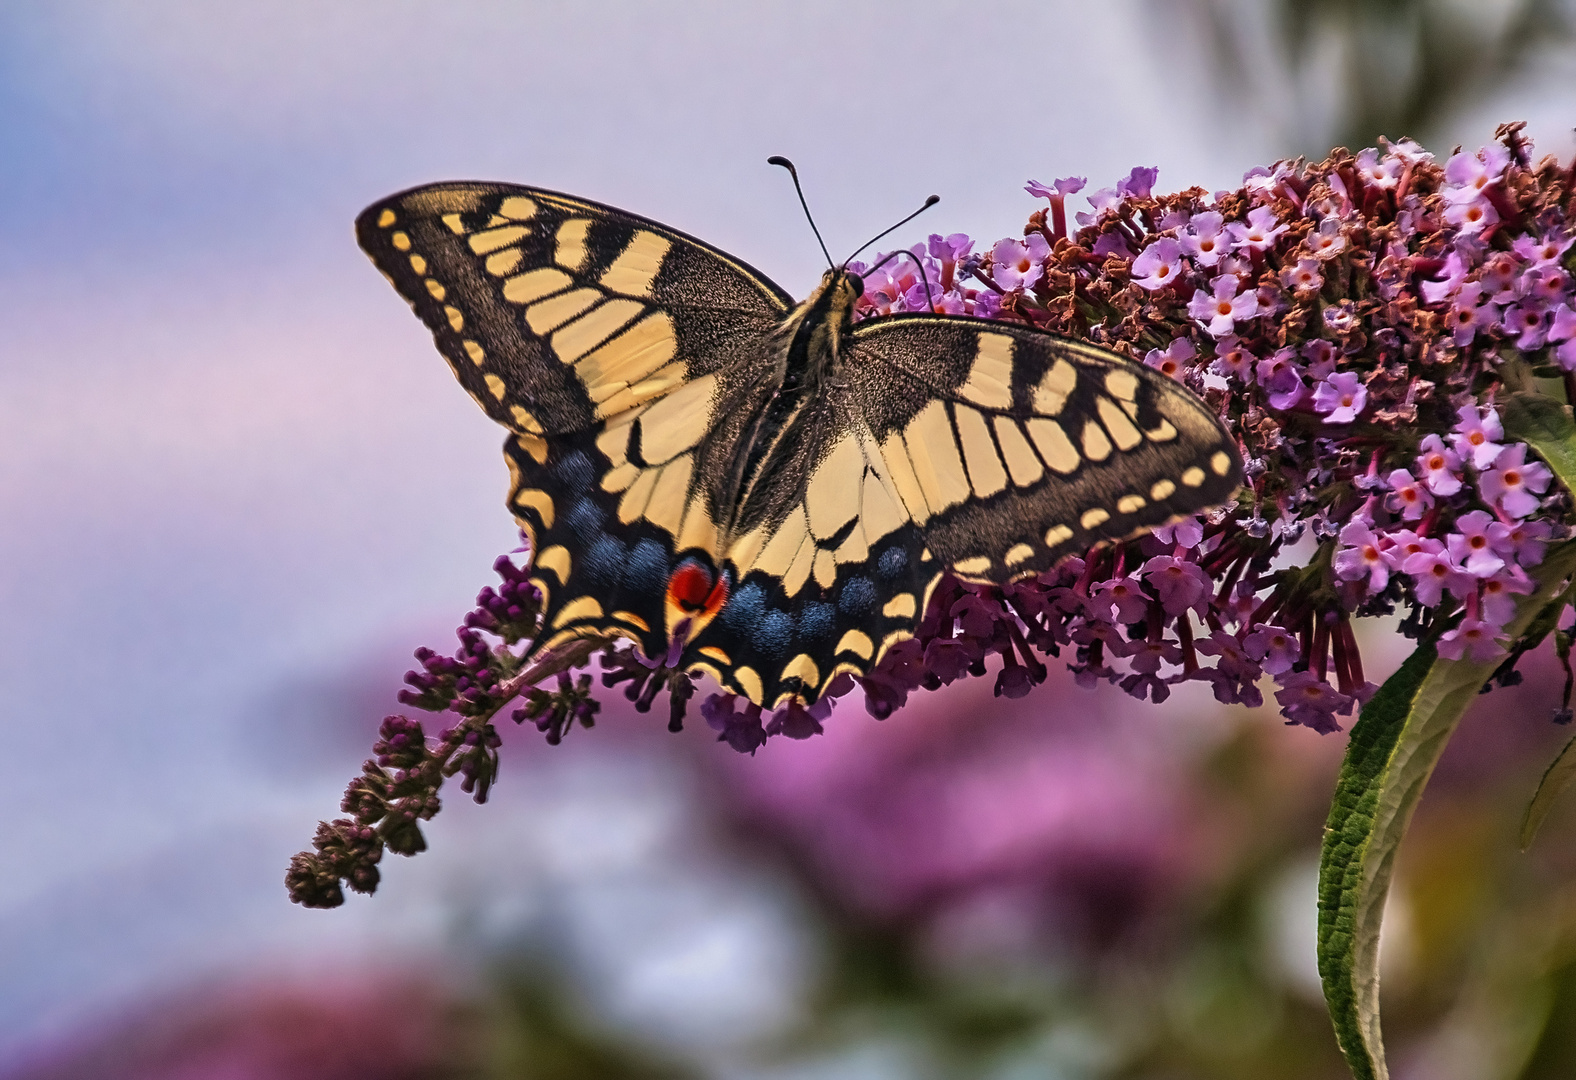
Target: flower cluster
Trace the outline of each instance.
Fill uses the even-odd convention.
[[[792,704],[773,715],[732,695],[711,694],[701,714],[732,748],[750,753],[775,733],[801,739],[820,732],[835,699],[861,687],[868,711],[884,719],[916,692],[995,670],[995,694],[1019,698],[1047,677],[1046,657],[1065,661],[1085,687],[1108,681],[1139,698],[1162,702],[1179,682],[1206,681],[1219,701],[1259,706],[1266,674],[1286,722],[1330,732],[1376,689],[1365,677],[1351,619],[1409,608],[1401,629],[1453,658],[1505,659],[1497,677],[1509,683],[1524,646],[1501,632],[1549,542],[1565,538],[1570,496],[1517,435],[1509,408],[1550,382],[1576,401],[1576,169],[1547,158],[1534,166],[1520,125],[1505,125],[1496,144],[1439,162],[1412,141],[1250,170],[1239,189],[1155,194],[1156,170],[1142,168],[1092,196],[1069,228],[1066,201],[1086,186],[1080,177],[1026,188],[1050,204],[1031,215],[1023,233],[982,250],[960,233],[850,266],[866,283],[855,317],[927,310],[1010,321],[1096,342],[1177,379],[1213,407],[1241,450],[1247,482],[1232,504],[1134,540],[1095,548],[1031,579],[991,588],[942,576],[913,638],[893,646],[864,679],[840,678],[812,708]],[[483,796],[492,773],[490,718],[523,693],[515,722],[531,721],[554,742],[597,713],[590,674],[569,675],[598,656],[602,678],[646,712],[666,690],[676,731],[696,688],[689,674],[610,642],[576,642],[550,655],[532,654],[539,600],[523,572],[500,558],[501,587],[482,591],[452,658],[422,650],[402,702],[462,718],[414,765],[369,765],[349,820],[324,826],[316,855],[298,855],[292,895],[337,903],[338,882],[370,867],[368,851],[403,847],[443,777],[465,766]]]

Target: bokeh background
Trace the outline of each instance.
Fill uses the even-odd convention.
[[[899,244],[936,232],[1013,236],[1036,205],[1021,184],[1075,173],[1107,187],[1136,165],[1159,165],[1161,188],[1235,186],[1248,167],[1409,134],[1439,153],[1488,141],[1497,122],[1524,118],[1543,151],[1576,153],[1576,7],[1567,0],[1118,0],[1108,3],[559,3],[54,0],[0,3],[0,726],[6,763],[0,849],[0,1075],[9,1080],[531,1077],[1327,1079],[1344,1075],[1320,1002],[1311,951],[1317,842],[1345,736],[1321,737],[1183,690],[1160,708],[1054,681],[1018,703],[991,700],[987,682],[951,687],[878,725],[850,699],[819,738],[737,757],[697,723],[678,737],[618,706],[555,749],[531,732],[505,731],[503,781],[488,807],[452,795],[420,859],[388,859],[381,892],[327,913],[290,906],[281,874],[358,765],[418,643],[444,647],[496,554],[513,547],[497,432],[458,389],[421,328],[354,247],[349,222],[373,198],[442,178],[506,178],[576,193],[648,214],[738,253],[801,295],[817,280],[820,255],[771,153],[793,156],[833,252],[847,250],[936,191],[944,198]],[[1562,677],[1543,655],[1520,687],[1483,698],[1442,763],[1403,854],[1385,945],[1386,1029],[1398,1078],[1532,1079],[1576,1076],[1576,809],[1561,806],[1528,856],[1513,841],[1524,801],[1567,733],[1548,723]],[[1403,655],[1381,626],[1365,640],[1370,669],[1385,674]]]

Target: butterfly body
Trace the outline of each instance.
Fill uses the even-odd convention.
[[[1236,449],[1205,406],[1172,381],[1110,352],[1015,325],[925,314],[852,321],[862,284],[836,268],[801,305],[750,266],[687,235],[636,215],[554,192],[509,185],[457,183],[416,188],[373,205],[357,221],[358,241],[430,328],[462,384],[493,418],[509,429],[510,508],[532,541],[532,580],[545,595],[541,651],[581,637],[628,637],[651,659],[714,675],[724,687],[765,706],[816,701],[839,673],[865,674],[893,644],[911,635],[942,572],[981,582],[1004,582],[1040,573],[1065,556],[1227,500],[1242,478]]]

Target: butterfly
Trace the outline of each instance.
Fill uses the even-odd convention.
[[[1019,325],[926,313],[852,320],[863,281],[835,265],[802,304],[748,264],[680,231],[628,212],[548,190],[504,184],[457,182],[418,187],[373,204],[356,221],[358,242],[430,330],[464,388],[508,433],[504,449],[512,480],[507,504],[530,542],[530,579],[544,596],[537,656],[578,639],[632,639],[648,660],[712,676],[727,690],[768,708],[817,701],[841,673],[864,674],[914,631],[943,572],[980,584],[1030,578],[1096,543],[1129,537],[1228,500],[1243,480],[1238,449],[1207,406],[1172,379],[1106,349]]]

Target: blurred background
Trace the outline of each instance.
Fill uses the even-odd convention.
[[[1160,189],[1234,187],[1251,166],[1411,135],[1439,154],[1489,141],[1496,123],[1522,118],[1544,152],[1576,153],[1576,5],[1548,0],[1120,0],[1110,3],[729,4],[60,0],[0,4],[0,716],[9,766],[0,850],[0,1075],[9,1080],[527,1077],[1328,1079],[1345,1075],[1319,997],[1312,947],[1317,844],[1345,736],[1324,737],[1184,691],[1159,708],[1056,681],[1017,703],[992,700],[985,679],[930,696],[879,725],[850,700],[820,738],[735,756],[698,723],[676,737],[618,705],[554,749],[533,732],[505,731],[503,780],[488,807],[452,794],[420,859],[386,858],[380,893],[326,913],[289,905],[281,874],[359,765],[419,643],[443,649],[496,555],[513,547],[498,433],[455,385],[425,332],[355,248],[349,223],[367,202],[438,178],[506,179],[568,191],[649,214],[737,253],[801,296],[818,278],[819,253],[771,153],[795,158],[828,245],[842,252],[939,192],[944,200],[897,243],[963,230],[983,242],[1018,233],[1035,204],[1022,183],[1078,174],[1105,188],[1137,165],[1160,166]],[[1523,686],[1482,698],[1443,761],[1404,849],[1385,942],[1386,1028],[1397,1078],[1536,1080],[1576,1075],[1576,798],[1558,807],[1530,855],[1514,845],[1524,801],[1568,733],[1548,723],[1562,680],[1550,656],[1533,657]],[[1379,677],[1404,654],[1381,626],[1364,642]]]

